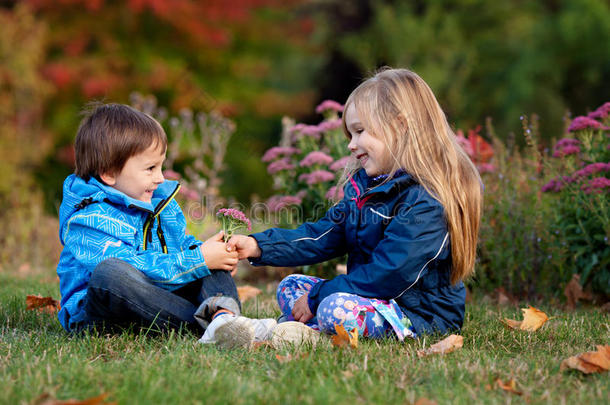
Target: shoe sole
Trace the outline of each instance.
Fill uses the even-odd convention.
[[[250,349],[252,346],[255,338],[255,334],[252,327],[242,322],[229,322],[229,323],[219,326],[214,333],[217,347],[229,350],[231,349],[240,348]]]
[[[294,321],[289,321],[278,324],[273,330],[271,339],[271,343],[274,348],[281,348],[290,345],[296,346],[309,345],[313,347],[318,343],[321,338],[321,333],[313,329],[300,322]]]

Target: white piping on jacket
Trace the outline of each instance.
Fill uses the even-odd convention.
[[[306,237],[301,238],[293,240],[290,242],[294,242],[306,240],[312,240],[316,241],[318,240],[327,234],[332,230],[335,228],[333,227],[330,228],[330,229],[325,232],[321,235],[316,238]]]
[[[429,263],[437,258],[440,254],[444,247],[449,235],[447,232],[446,234],[441,245],[441,246],[434,257],[424,264],[424,265],[420,270],[416,279],[412,284],[403,291],[396,297],[394,298],[397,298],[403,295],[404,293],[415,285],[419,279],[423,271]]]
[[[376,214],[380,216],[385,219],[391,219],[394,217],[392,216],[387,216],[377,211],[372,208],[370,208],[371,211]]]

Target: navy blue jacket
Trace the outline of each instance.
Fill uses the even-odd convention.
[[[450,282],[451,260],[450,239],[442,205],[408,174],[400,174],[387,182],[377,185],[361,168],[344,187],[345,198],[327,211],[325,217],[314,223],[308,222],[293,230],[274,228],[252,235],[257,241],[262,253],[260,258],[251,260],[253,265],[292,266],[313,264],[348,254],[347,273],[316,284],[309,294],[309,306],[314,314],[323,298],[337,292],[353,293],[364,297],[396,300],[419,334],[434,331],[444,332],[461,329],[465,307],[465,288],[462,282],[452,286]]]

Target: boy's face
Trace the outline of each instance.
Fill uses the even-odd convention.
[[[110,186],[137,200],[150,203],[154,191],[164,180],[162,172],[162,165],[165,159],[165,150],[159,145],[153,143],[150,147],[141,153],[130,157],[125,164],[120,173],[111,175],[105,174],[100,176],[103,181]]]

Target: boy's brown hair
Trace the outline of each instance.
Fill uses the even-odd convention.
[[[75,142],[75,155],[76,167],[75,174],[87,181],[92,176],[98,178],[102,174],[108,173],[115,174],[120,172],[129,158],[144,151],[154,143],[165,149],[167,145],[167,137],[161,125],[152,117],[127,105],[117,104],[98,104],[92,106],[92,110],[82,121],[78,130]]]

